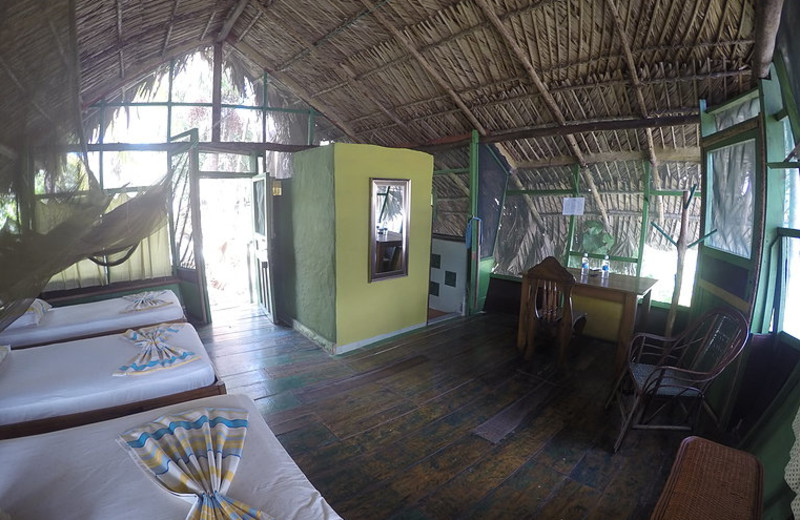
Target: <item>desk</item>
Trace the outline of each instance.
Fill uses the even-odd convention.
[[[637,304],[637,297],[642,296],[641,328],[645,326],[650,307],[651,290],[658,280],[650,278],[625,275],[617,273],[610,273],[607,278],[603,278],[599,272],[591,272],[587,275],[582,277],[580,269],[574,268],[567,268],[575,277],[576,283],[572,291],[574,307],[581,308],[574,302],[582,298],[598,300],[620,304],[622,308],[618,323],[617,334],[617,349],[615,359],[615,369],[617,373],[623,368],[628,347],[633,333],[636,320]],[[590,312],[587,319],[587,327],[592,321],[592,316]]]

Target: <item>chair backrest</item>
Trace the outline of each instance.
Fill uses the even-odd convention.
[[[529,289],[529,308],[532,315],[539,320],[549,323],[554,323],[559,320],[565,321],[567,328],[572,326],[572,317],[571,292],[575,282],[574,276],[558,262],[556,258],[549,256],[526,272]]]
[[[742,351],[749,335],[749,327],[747,321],[738,311],[728,308],[717,308],[707,312],[693,322],[676,340],[675,347],[682,349],[677,362],[678,366],[704,375],[709,381],[720,374]]]

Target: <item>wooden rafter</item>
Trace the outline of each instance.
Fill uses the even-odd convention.
[[[209,17],[199,38],[199,40],[204,40],[216,16],[216,10],[212,11]]]
[[[122,19],[123,21],[122,12],[122,0],[116,0],[116,18],[117,40],[118,57],[120,70],[119,75],[120,78],[124,79],[125,75],[125,62],[123,48],[124,50],[123,32]]]
[[[620,41],[629,75],[639,110],[643,118],[649,118],[649,111],[644,98],[643,88],[640,81],[638,72],[624,24],[616,4],[614,0],[605,0],[608,7],[611,12],[616,34]],[[651,177],[653,184],[656,189],[660,189],[661,185],[660,176],[658,170],[658,159],[655,153],[655,147],[651,128],[645,128],[646,149],[651,167]],[[660,218],[663,217],[664,209],[661,199],[658,199],[656,210]],[[674,2],[671,7],[675,7]]]
[[[180,0],[174,0],[173,6],[169,21],[167,25],[167,31],[165,36],[161,54],[163,58],[166,54],[169,43],[174,26],[175,17],[180,4]]]
[[[699,80],[746,76],[750,76],[752,71],[748,69],[732,71],[711,73],[641,81],[641,85],[660,85],[684,82],[690,83]],[[589,90],[604,87],[629,84],[628,80],[616,80],[612,81],[575,85],[568,85],[550,88],[551,93],[562,92],[568,92],[576,90]],[[482,109],[505,106],[510,103],[527,102],[535,102],[539,94],[535,92],[529,92],[520,95],[508,97],[482,103]],[[416,107],[428,105],[447,98],[446,94],[421,100],[405,105],[405,109],[412,109]],[[432,119],[445,115],[451,111],[429,112],[417,118],[408,119],[408,123]],[[480,90],[497,85],[501,85],[511,80],[504,80],[490,85],[484,85],[480,87],[468,89],[458,92],[463,97],[468,97]],[[696,114],[698,108],[694,105],[690,107],[681,108],[671,107],[668,112],[674,115],[685,113]],[[374,117],[376,113],[372,112],[350,120],[352,124]],[[373,127],[373,131],[385,130],[394,125]],[[511,78],[515,80],[522,78]]]
[[[13,83],[21,93],[26,93],[30,90],[24,85],[22,83],[17,76],[0,55],[0,68],[6,73]],[[37,111],[46,119],[52,123],[52,119],[50,116],[42,107],[39,103],[34,100],[29,101]]]
[[[332,38],[354,24],[354,23],[371,12],[371,9],[363,9],[353,16],[341,23],[309,45],[304,46],[301,50],[277,66],[276,69],[281,72],[286,70],[298,61],[309,55],[312,51],[317,49]],[[381,1],[372,8],[377,8],[390,0],[379,0]]]
[[[449,96],[467,118],[472,126],[482,135],[486,135],[487,132],[485,128],[461,98],[445,80],[441,75],[408,39],[405,35],[400,32],[379,10],[376,10],[374,5],[368,0],[361,0],[361,2],[371,13],[382,26],[391,33],[395,40],[399,43],[413,56],[416,61],[427,73]]]
[[[354,142],[360,142],[355,131],[350,126],[342,116],[334,109],[316,100],[312,99],[307,91],[298,83],[286,74],[273,71],[266,57],[257,50],[245,42],[238,42],[236,46],[239,51],[279,80],[296,95],[310,106],[324,115],[332,123],[339,128]]]
[[[620,41],[629,75],[630,81],[634,90],[635,96],[640,114],[645,119],[649,117],[649,112],[645,100],[642,86],[627,34],[624,27],[624,23],[614,0],[605,0],[608,7],[611,12],[617,36]],[[645,127],[648,157],[655,171],[658,163],[654,150],[652,130]]]
[[[237,42],[241,42],[249,32],[255,25],[264,14],[265,12],[264,8],[258,3],[259,9],[255,16],[251,20],[247,26],[241,32],[238,36],[236,40]]]
[[[384,102],[378,99],[373,90],[357,79],[355,74],[349,66],[343,61],[339,64],[339,68],[345,77],[349,79],[349,84],[377,107],[379,111],[389,118],[393,123],[406,131],[408,135],[412,135],[412,131],[404,120],[393,110],[386,106]],[[316,44],[307,40],[290,26],[284,26],[287,35],[303,47],[306,56],[312,56],[316,54],[318,48]],[[279,66],[273,73],[277,72],[285,74],[286,67]],[[340,26],[328,35],[341,31],[342,26]],[[256,6],[263,12],[264,7]],[[364,13],[370,12],[366,9]]]
[[[372,90],[356,79],[353,71],[346,65],[343,64],[340,67],[349,78],[350,76],[352,85],[363,95],[379,108],[378,109],[393,121],[398,126],[404,129],[410,134],[411,130],[406,122],[399,117],[394,111],[388,108],[374,95]]]
[[[722,40],[718,39],[712,42],[700,42],[696,41],[686,45],[663,45],[641,48],[633,51],[636,56],[646,53],[656,52],[661,53],[676,54],[680,51],[711,47],[726,47],[752,44],[754,40],[750,39]],[[480,29],[489,26],[489,21],[483,21],[462,29],[447,37],[419,48],[419,53],[424,53],[435,50],[452,42],[470,35]],[[600,56],[586,60],[568,61],[560,62],[552,67],[542,69],[541,74],[547,74],[574,67],[589,66],[593,63],[625,59],[621,53],[612,55]],[[396,58],[392,59],[357,76],[358,80],[362,80],[413,59],[413,55],[405,54]],[[554,2],[548,1],[539,1],[497,16],[502,22],[519,16]],[[326,87],[319,91],[313,93],[314,97],[345,87],[349,81],[342,81]],[[426,18],[409,27],[405,27],[400,30],[404,31],[431,22],[431,18]],[[284,68],[294,62],[294,56],[282,64]],[[297,57],[301,57],[307,53],[304,49]],[[328,41],[324,36],[320,41]],[[343,26],[350,25],[346,22]]]
[[[243,13],[249,2],[249,0],[238,0],[237,4],[231,9],[216,39],[218,43],[226,40],[236,22]]]
[[[576,134],[603,131],[615,131],[639,129],[648,127],[652,128],[689,125],[698,125],[700,120],[698,115],[688,115],[684,116],[672,116],[644,119],[619,119],[588,121],[570,123],[566,125],[544,125],[510,129],[496,132],[480,138],[480,143],[499,143],[524,139],[547,137],[558,135]],[[469,134],[461,134],[441,138],[423,145],[406,145],[425,151],[436,152],[464,146],[469,140]]]
[[[640,161],[648,158],[648,151],[615,151],[584,155],[585,162],[589,164],[618,161]],[[655,151],[663,162],[682,162],[699,163],[701,159],[701,152],[699,147],[687,147],[689,148],[666,149],[656,149]],[[550,158],[538,160],[522,161],[517,163],[517,169],[531,169],[562,166],[569,166],[575,164],[575,159],[570,156],[555,156]]]
[[[533,67],[529,58],[496,13],[493,7],[488,4],[487,0],[474,0],[484,15],[499,34],[504,42],[524,68],[528,76],[543,99],[547,108],[560,127],[566,125],[566,118],[549,90]],[[586,167],[586,161],[574,135],[570,133],[563,136],[581,169],[585,180],[594,201],[601,213],[603,221],[607,229],[611,229],[611,223],[604,203],[599,193],[593,177]]]

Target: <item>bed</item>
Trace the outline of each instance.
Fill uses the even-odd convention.
[[[0,333],[0,344],[6,344],[16,348],[47,344],[66,340],[92,336],[160,323],[185,320],[181,304],[175,293],[169,290],[138,294],[149,294],[165,303],[157,306],[146,307],[140,310],[131,310],[133,302],[130,298],[138,295],[132,295],[87,303],[51,308],[43,314],[37,325],[14,328],[8,328]]]
[[[118,520],[161,519],[184,519],[192,504],[168,492],[138,465],[118,439],[121,433],[162,416],[197,408],[242,409],[249,413],[247,430],[237,469],[226,494],[281,520],[341,520],[293,461],[264,421],[250,398],[242,395],[224,395],[197,400],[98,423],[41,435],[0,441],[0,507],[14,519],[32,519],[87,520],[112,518]]]
[[[225,393],[225,387],[216,375],[213,365],[195,329],[189,323],[163,324],[169,331],[165,341],[176,348],[195,354],[190,362],[144,374],[114,375],[120,369],[143,351],[135,342],[121,334],[116,334],[10,351],[6,359],[0,366],[0,439],[54,430],[92,422],[200,397]],[[136,330],[142,332],[162,328],[152,327]]]

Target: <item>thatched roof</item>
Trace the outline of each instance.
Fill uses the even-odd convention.
[[[472,130],[504,140],[502,150],[513,166],[524,168],[575,161],[590,162],[605,154],[622,152],[625,158],[683,158],[697,154],[698,138],[696,121],[698,98],[716,104],[752,87],[754,80],[750,61],[756,39],[754,0],[536,0],[227,0],[74,0],[80,74],[80,96],[84,107],[124,85],[134,82],[154,67],[189,50],[221,41],[282,82],[288,89],[328,117],[350,140],[391,146],[422,145],[466,134]],[[43,25],[26,28],[14,27],[15,43],[1,42],[0,83],[4,90],[26,89],[24,72],[30,68],[48,69],[52,63],[70,59],[61,49],[36,47],[37,35],[52,20],[65,15],[46,2],[4,1],[5,19],[0,36],[10,35],[16,12],[35,10],[43,19]],[[564,134],[572,124],[581,132]]]
[[[515,172],[508,189],[569,188],[575,163],[591,196],[588,209],[599,213],[607,228],[629,226],[623,213],[642,208],[642,160],[655,165],[652,186],[658,189],[684,189],[699,181],[699,99],[713,106],[753,88],[769,62],[782,0],[762,0],[757,14],[754,0],[80,0],[10,0],[0,4],[0,91],[27,98],[20,104],[13,95],[0,98],[0,120],[26,120],[22,111],[43,113],[27,126],[45,138],[54,131],[53,113],[71,114],[70,103],[86,111],[92,104],[142,80],[157,66],[199,48],[221,44],[223,53],[240,58],[256,77],[264,72],[290,98],[320,111],[325,138],[391,146],[411,146],[433,151],[438,169],[464,168],[470,160],[463,146],[474,128],[484,143],[493,143]],[[434,231],[457,235],[463,233],[467,213],[468,175],[452,173],[435,177],[438,215]],[[559,198],[525,196],[506,203],[529,208],[524,227],[549,228],[548,215],[557,215]],[[12,155],[18,129],[6,124],[0,130],[0,159]],[[658,215],[667,229],[674,228],[674,201],[656,202]],[[79,84],[76,97],[68,87]]]

